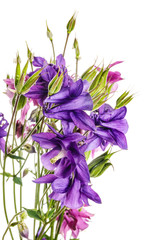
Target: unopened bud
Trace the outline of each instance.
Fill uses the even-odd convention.
[[[47,36],[50,40],[51,42],[53,39],[53,35],[49,28],[47,24],[47,23],[46,21],[47,31]]]
[[[23,177],[24,177],[28,174],[29,170],[28,168],[24,170],[23,173]]]
[[[79,59],[80,58],[80,54],[78,42],[76,38],[75,38],[74,42],[73,47],[75,50],[76,55],[76,59]]]
[[[29,235],[29,230],[27,226],[24,222],[20,222],[18,225],[19,232],[21,236],[28,239]]]
[[[75,25],[76,22],[75,14],[75,12],[69,21],[67,25],[67,33],[70,34],[72,30],[73,32]]]
[[[23,149],[29,153],[35,153],[36,151],[35,152],[35,147],[30,144],[28,144],[28,143],[24,145],[23,148]]]

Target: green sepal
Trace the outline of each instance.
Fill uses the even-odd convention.
[[[127,105],[133,98],[133,94],[129,96],[128,97],[129,91],[125,91],[117,100],[116,103],[116,107],[115,108],[117,109]]]
[[[85,80],[88,74],[92,69],[94,66],[94,64],[91,66],[82,74],[81,79],[84,80]]]
[[[88,80],[86,81],[91,82],[95,77],[97,73],[97,69],[95,68],[89,72],[85,74],[82,80]]]
[[[13,179],[14,183],[15,183],[21,186],[24,185],[22,183],[22,179],[19,177],[13,176]]]
[[[40,69],[34,73],[25,83],[21,90],[21,94],[23,94],[27,93],[30,89],[31,86],[38,80],[39,76],[39,75],[43,69]]]
[[[37,220],[42,220],[42,212],[39,210],[34,209],[30,209],[24,208],[26,211],[29,217],[33,218]]]
[[[108,149],[108,151],[104,153],[90,162],[88,165],[88,167],[90,174],[91,177],[97,177],[103,174],[108,167],[113,165],[112,164],[110,161],[110,157],[116,152],[111,153],[110,154]]]
[[[47,22],[46,21],[47,31],[47,36],[50,40],[51,42],[53,39],[53,35],[51,31],[48,26]]]
[[[15,87],[17,90],[17,86],[20,79],[21,74],[20,63],[21,59],[20,61],[19,53],[17,56],[16,62],[17,62],[15,76]]]
[[[20,93],[23,86],[24,82],[27,72],[29,60],[27,60],[27,61],[22,71],[22,72],[19,82],[17,83],[17,87],[16,88],[18,93]]]
[[[63,71],[60,76],[58,76],[59,72],[58,72],[55,77],[51,80],[48,86],[48,92],[49,96],[50,96],[58,92],[61,88],[64,76],[63,73]]]
[[[103,73],[103,67],[101,70],[95,78],[92,83],[89,89],[89,91],[94,90],[92,89],[96,88],[99,83],[101,77]]]

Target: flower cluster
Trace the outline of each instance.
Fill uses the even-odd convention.
[[[67,231],[71,231],[73,238],[77,239],[79,232],[88,227],[88,222],[93,215],[87,212],[84,208],[90,205],[90,200],[100,205],[101,199],[91,182],[91,177],[97,177],[103,174],[108,167],[112,165],[109,158],[116,152],[112,152],[113,145],[123,149],[127,149],[127,143],[126,134],[128,130],[128,124],[125,118],[127,111],[126,105],[132,100],[133,95],[129,96],[129,92],[125,91],[116,101],[115,107],[109,106],[109,99],[116,92],[119,82],[123,79],[120,72],[111,70],[115,66],[123,61],[118,61],[101,68],[94,65],[90,66],[80,77],[78,74],[78,62],[80,59],[80,52],[77,38],[74,41],[73,48],[75,49],[76,67],[76,72],[72,75],[69,74],[64,56],[68,38],[75,25],[75,15],[73,15],[67,25],[67,36],[63,54],[55,55],[53,40],[53,36],[47,25],[47,35],[52,44],[53,54],[54,59],[49,62],[42,57],[34,56],[28,48],[28,59],[24,67],[21,71],[19,54],[17,57],[15,79],[8,77],[4,80],[7,86],[6,93],[9,98],[13,113],[8,130],[6,131],[8,123],[0,112],[0,149],[4,152],[3,172],[3,198],[5,201],[5,177],[13,178],[13,185],[18,184],[22,189],[22,176],[25,177],[28,173],[32,173],[34,177],[33,183],[36,183],[35,208],[31,209],[24,208],[30,218],[34,218],[34,224],[33,239],[41,240],[52,239],[58,239],[59,232],[67,240]],[[23,215],[22,205],[22,196],[20,196],[20,212],[17,212],[16,201],[16,189],[14,185],[14,202],[16,222],[10,223],[4,234],[3,239],[8,229],[13,240],[12,231],[9,226],[18,226],[19,235],[29,240],[29,230],[22,217],[18,220],[18,215]],[[26,162],[30,155],[36,154],[38,158],[34,158],[34,169],[23,169]],[[12,158],[13,170],[13,174],[6,171],[6,158]],[[100,150],[104,152],[94,159],[94,153]],[[41,197],[40,184],[44,184],[43,194]],[[8,218],[5,203],[4,206],[5,216],[8,223]],[[15,173],[16,165],[15,159],[18,163],[19,170]],[[31,71],[27,72],[29,63],[31,64]],[[35,221],[41,221],[37,229]],[[9,148],[9,141],[12,136],[12,143]],[[56,228],[52,227],[56,221]],[[50,237],[48,234],[48,229],[50,229]],[[11,135],[10,132],[11,128],[13,130]],[[51,226],[46,230],[47,225]],[[7,135],[6,143],[4,139]],[[27,150],[28,154],[23,153]],[[46,204],[43,202],[46,198]]]

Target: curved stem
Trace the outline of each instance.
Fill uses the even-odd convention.
[[[35,130],[36,128],[39,124],[44,118],[44,115],[43,118],[42,116],[34,127],[22,142],[22,143],[11,151],[11,153],[15,153],[19,148],[21,148],[28,139],[32,134]]]
[[[13,222],[14,218],[23,213],[25,211],[20,211],[22,212],[19,212],[13,216],[13,217],[10,222],[9,222],[7,227],[3,235],[2,240],[4,240],[4,238],[8,230],[8,228],[9,230],[12,222]]]
[[[55,52],[54,48],[53,39],[51,42],[53,53],[54,65],[55,63]]]

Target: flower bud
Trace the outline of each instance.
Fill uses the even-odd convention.
[[[27,151],[29,153],[35,153],[36,151],[35,152],[35,147],[28,143],[23,146],[23,150]]]
[[[27,218],[27,214],[25,210],[20,216],[21,218],[22,223],[24,220],[25,219]]]
[[[23,177],[24,177],[28,174],[29,170],[27,167],[23,172]]]
[[[20,222],[18,225],[19,232],[21,236],[28,239],[29,235],[29,231],[27,226],[24,222]]]
[[[76,38],[75,38],[74,42],[73,47],[75,50],[76,55],[76,59],[79,59],[80,58],[80,54],[78,42]]]
[[[76,21],[75,14],[75,12],[69,21],[66,28],[67,28],[67,33],[70,34],[72,30],[73,32],[75,25]]]
[[[47,31],[47,36],[50,40],[51,42],[53,39],[53,35],[49,28],[47,24],[47,23],[46,21]]]

